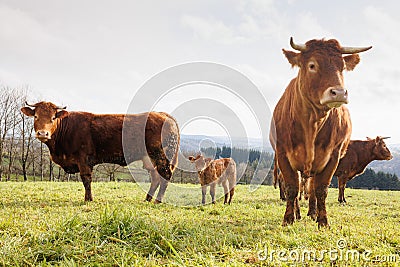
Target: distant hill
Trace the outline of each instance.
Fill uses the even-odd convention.
[[[265,140],[264,145],[261,139],[257,138],[236,137],[230,138],[222,136],[193,135],[186,135],[182,134],[181,137],[181,150],[186,151],[198,151],[200,147],[204,148],[209,147],[215,147],[213,146],[219,147],[226,146],[228,147],[245,148],[261,150],[264,146],[264,150],[271,152],[272,150],[268,140]]]

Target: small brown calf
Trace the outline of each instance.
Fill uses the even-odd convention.
[[[213,160],[210,158],[205,158],[201,155],[197,155],[196,157],[189,156],[189,160],[194,163],[199,176],[200,183],[202,187],[202,203],[204,206],[206,195],[207,187],[210,186],[210,194],[212,199],[212,203],[215,204],[215,191],[217,183],[222,184],[224,191],[225,198],[224,200],[224,204],[231,204],[231,201],[234,194],[234,190],[236,185],[236,165],[235,161],[231,158],[224,158]],[[229,194],[229,201],[228,198],[228,192]]]

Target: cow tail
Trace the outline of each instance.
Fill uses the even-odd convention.
[[[178,156],[180,140],[180,136],[179,129],[178,125],[176,121],[172,116],[168,116],[168,117],[163,128],[165,129],[165,135],[163,135],[163,146],[164,152],[169,162],[171,171],[172,172],[174,171],[178,164]]]
[[[232,169],[232,175],[230,175],[228,179],[229,183],[229,189],[233,192],[237,182],[237,177],[236,164],[234,160],[232,159],[230,162],[230,166]]]
[[[273,184],[275,189],[277,188],[278,176],[278,168],[277,164],[278,166],[277,162],[276,155],[275,153],[274,159],[274,163],[273,178]]]

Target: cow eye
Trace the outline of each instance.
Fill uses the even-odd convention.
[[[51,120],[54,121],[56,118],[54,115]]]
[[[308,67],[308,68],[311,72],[315,72],[316,70],[316,66],[314,62],[309,62]]]
[[[38,116],[36,115],[34,115],[34,119],[38,119]]]

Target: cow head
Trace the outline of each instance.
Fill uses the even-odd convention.
[[[211,161],[211,158],[204,158],[204,156],[200,154],[199,154],[195,157],[191,156],[188,158],[191,162],[195,164],[195,167],[197,171],[201,171],[207,168],[207,167]]]
[[[300,68],[298,78],[298,88],[303,96],[314,105],[326,109],[337,107],[348,103],[348,93],[344,85],[343,76],[343,70],[352,71],[360,61],[359,53],[370,49],[371,47],[356,48],[350,47],[342,47],[337,40],[311,40],[304,44],[295,44],[292,37],[290,43],[293,49],[300,51],[299,53],[282,49],[291,66],[297,66]],[[344,57],[343,54],[351,54]]]
[[[64,110],[67,107],[59,107],[49,102],[40,102],[33,105],[26,103],[27,107],[21,108],[21,112],[26,115],[34,118],[34,128],[36,136],[40,141],[45,142],[51,138],[57,127],[58,121],[68,115],[68,112]]]
[[[378,136],[374,139],[368,138],[366,139],[374,144],[373,149],[373,154],[376,158],[378,160],[391,160],[393,157],[390,151],[387,147],[384,141],[384,139],[390,138],[388,137],[384,137]]]

